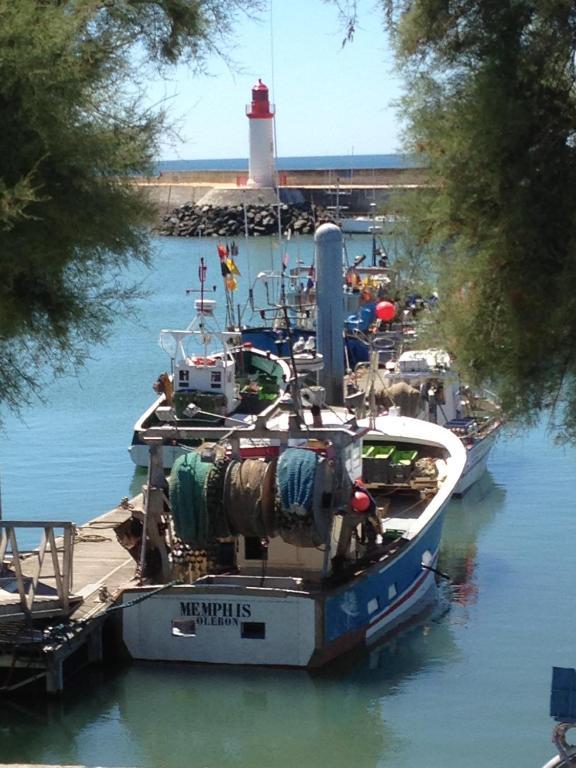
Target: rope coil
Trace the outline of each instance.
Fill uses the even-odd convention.
[[[277,532],[274,484],[276,469],[276,461],[265,462],[259,459],[246,459],[242,461],[236,460],[229,465],[224,484],[224,508],[232,534],[261,538],[274,536]]]
[[[314,451],[298,448],[289,448],[283,452],[278,462],[277,473],[277,485],[280,522],[280,534],[284,541],[295,546],[308,547],[317,547],[325,542],[329,527],[330,513],[324,509],[322,501],[325,490],[331,487],[328,463]]]

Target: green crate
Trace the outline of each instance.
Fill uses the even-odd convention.
[[[418,453],[416,450],[412,451],[403,451],[396,449],[393,454],[391,458],[391,464],[396,465],[411,466],[417,458]]]
[[[390,457],[394,454],[395,448],[394,446],[378,444],[369,444],[364,446],[363,451],[363,477],[366,483],[372,483],[385,484],[389,482],[389,469]]]
[[[374,447],[374,458],[385,459],[390,459],[394,454],[396,450],[396,447],[392,445],[384,445],[376,444]]]
[[[414,462],[418,455],[417,451],[407,451],[395,450],[390,462],[390,481],[393,483],[405,484],[409,482]]]

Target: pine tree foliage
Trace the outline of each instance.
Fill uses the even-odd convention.
[[[43,372],[61,373],[85,359],[93,343],[102,341],[120,311],[126,311],[138,289],[126,285],[121,272],[133,260],[149,260],[148,228],[154,213],[149,203],[128,181],[131,175],[149,171],[166,117],[162,111],[143,108],[136,85],[143,59],[161,66],[186,57],[200,66],[207,55],[219,50],[238,12],[253,9],[256,3],[245,0],[0,0],[0,299],[0,401],[17,407],[39,390]]]
[[[408,116],[408,149],[426,155],[435,192],[422,195],[418,226],[429,237],[439,256],[441,276],[441,327],[460,367],[476,381],[496,387],[509,414],[531,421],[544,409],[552,409],[558,436],[576,440],[576,91],[575,87],[576,7],[572,0],[384,0],[408,88],[403,105]]]

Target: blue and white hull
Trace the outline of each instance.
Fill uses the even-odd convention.
[[[362,501],[367,488],[374,502],[373,516],[379,532],[368,545],[366,531],[367,519],[357,507],[342,506],[334,495],[323,546],[300,545],[288,534],[266,538],[265,552],[258,561],[258,539],[238,535],[234,538],[235,563],[227,574],[216,568],[187,584],[153,584],[128,589],[121,596],[126,609],[118,612],[124,644],[130,656],[140,660],[317,668],[358,646],[374,644],[421,611],[435,593],[435,568],[441,539],[444,510],[462,474],[466,458],[462,442],[448,430],[421,420],[384,416],[367,425],[355,423],[359,435],[370,433],[371,446],[378,435],[382,446],[392,441],[403,457],[410,453],[419,456],[403,477],[393,465],[365,484],[352,486]],[[356,481],[362,471],[362,437],[340,453],[333,451],[337,439],[336,427],[325,431],[333,439],[317,462],[334,482],[328,465],[339,466]],[[318,429],[314,441],[302,450],[318,452]],[[252,469],[268,459],[250,459]],[[242,490],[245,495],[248,481],[246,474]],[[269,428],[276,434],[278,423]]]

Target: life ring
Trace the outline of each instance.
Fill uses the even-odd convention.
[[[208,357],[207,358],[201,357],[195,357],[191,359],[194,365],[205,366],[211,366],[216,364],[216,359]]]

